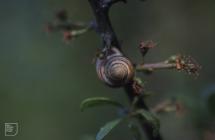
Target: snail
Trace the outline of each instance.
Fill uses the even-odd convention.
[[[134,77],[134,69],[133,65],[130,60],[123,55],[117,48],[113,47],[107,50],[103,50],[103,54],[105,54],[101,57],[98,57],[96,61],[96,69],[99,79],[101,80],[109,86],[112,87],[120,87],[132,81]]]

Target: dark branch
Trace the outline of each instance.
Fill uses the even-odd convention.
[[[121,1],[122,2],[126,3],[128,1],[124,0],[104,0],[100,3],[102,3],[103,7],[110,8],[113,4]]]
[[[126,2],[125,0],[89,0],[89,2],[95,15],[97,24],[98,30],[103,42],[103,47],[105,48],[114,47],[112,46],[119,48],[117,49],[121,50],[121,47],[116,35],[113,29],[108,15],[109,11],[109,10],[113,4],[121,1]],[[141,88],[139,85],[137,85],[135,80],[130,83],[124,86],[124,88],[128,96],[131,103],[134,101],[135,97],[140,96]],[[142,118],[138,118],[139,122],[140,120],[141,125],[147,136],[149,140],[162,140],[162,138],[159,133],[157,136],[154,136],[153,133],[153,129],[151,125],[145,122]],[[141,98],[137,103],[135,107],[147,110],[149,110],[145,103]]]
[[[103,43],[104,46],[108,48],[113,46],[119,48],[117,49],[121,50],[121,47],[116,35],[111,24],[108,14],[110,9],[111,5],[117,2],[122,1],[120,0],[89,0],[89,2],[91,6],[93,11],[96,18],[97,23],[97,27],[102,39]]]
[[[160,134],[156,135],[157,136],[153,135],[153,133],[154,129],[151,124],[147,123],[140,117],[138,118],[140,119],[138,119],[142,127],[145,132],[145,133],[149,140],[162,140],[162,138]],[[135,100],[136,96],[134,96],[136,93],[136,91],[133,87],[133,83],[131,83],[125,86],[125,90],[130,100],[130,102],[133,102]],[[150,111],[148,107],[145,103],[141,97],[139,97],[138,101],[136,103],[136,108],[142,108],[148,111]],[[140,96],[141,96],[141,94],[137,95]]]

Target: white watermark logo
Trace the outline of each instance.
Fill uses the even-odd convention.
[[[16,136],[18,134],[18,130],[19,128],[18,123],[5,123],[5,136]]]

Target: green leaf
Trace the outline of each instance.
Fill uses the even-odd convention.
[[[86,110],[85,109],[97,106],[108,105],[110,105],[121,108],[123,108],[125,107],[121,104],[109,98],[103,97],[92,97],[94,98],[89,98],[84,100],[84,102],[83,100],[80,106],[81,110],[82,111]]]
[[[105,136],[109,134],[111,130],[117,126],[123,119],[121,118],[119,119],[118,119],[111,121],[107,123],[101,128],[100,129],[98,133],[97,132],[96,140],[102,140]]]
[[[138,126],[134,124],[130,123],[128,126],[133,136],[133,140],[141,140],[141,132],[139,130]]]
[[[136,113],[137,115],[141,115],[147,122],[148,123],[150,123],[153,129],[153,135],[156,136],[158,135],[160,127],[160,122],[158,118],[152,113],[148,111],[141,109],[139,110],[137,110]]]

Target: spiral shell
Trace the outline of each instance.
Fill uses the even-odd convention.
[[[106,57],[102,58],[98,58],[96,62],[96,68],[98,76],[98,77],[108,85],[112,87],[120,87],[126,84],[132,80],[134,76],[134,68],[132,64],[129,59],[124,56],[123,55],[119,50],[115,48],[111,48],[111,52]]]

